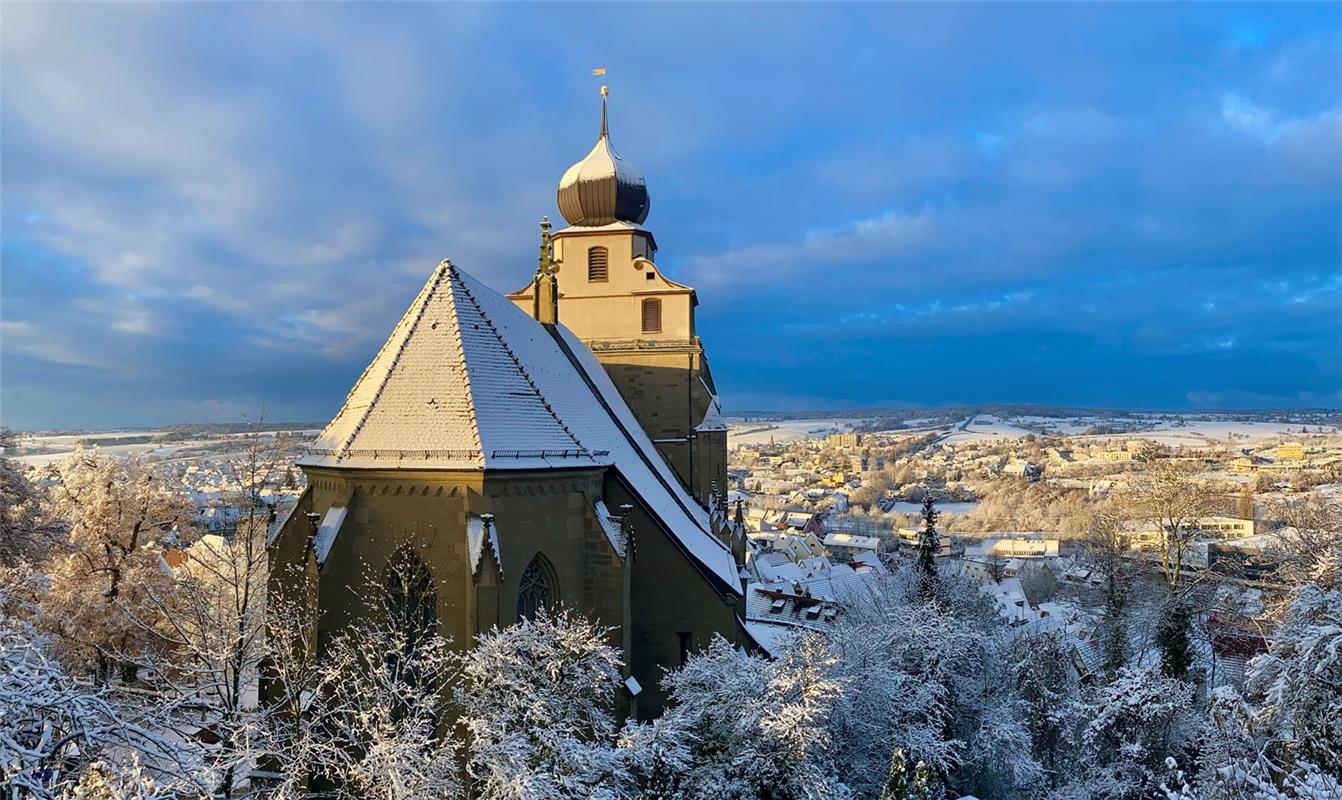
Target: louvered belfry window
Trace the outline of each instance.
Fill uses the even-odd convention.
[[[643,332],[661,332],[661,299],[644,299],[642,302],[642,328]]]
[[[608,282],[608,251],[606,247],[600,246],[595,246],[588,249],[588,282]]]

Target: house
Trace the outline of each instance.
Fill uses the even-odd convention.
[[[845,532],[834,532],[826,535],[823,541],[824,546],[831,554],[850,560],[854,557],[868,553],[877,554],[882,550],[881,540],[877,537],[871,536],[863,536]]]

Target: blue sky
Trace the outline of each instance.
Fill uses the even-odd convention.
[[[1154,408],[1340,406],[1342,401],[1342,7],[1337,5],[1141,4],[871,5],[5,4],[2,21],[0,422],[15,427],[144,425],[251,417],[327,419],[436,263],[445,256],[503,292],[521,286],[533,270],[537,219],[556,214],[553,187],[565,168],[589,149],[598,127],[597,66],[609,68],[612,141],[648,178],[661,267],[700,290],[700,326],[728,409],[1023,402]]]

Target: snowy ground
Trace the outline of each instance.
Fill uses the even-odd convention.
[[[861,418],[825,418],[823,419],[801,419],[767,423],[744,422],[740,420],[729,420],[728,441],[728,448],[744,444],[757,444],[768,443],[771,439],[778,443],[827,436],[828,434],[852,430],[854,426],[869,421]],[[757,430],[767,426],[777,426],[762,430]]]
[[[18,441],[22,447],[47,449],[54,452],[14,456],[13,460],[34,467],[43,467],[63,460],[76,450],[81,441],[90,442],[101,454],[115,456],[140,455],[151,460],[168,460],[181,450],[217,447],[239,439],[239,435],[166,443],[98,444],[99,441],[114,441],[119,438],[133,436],[151,436],[162,433],[158,431],[122,431],[72,435],[24,436]],[[227,452],[210,453],[213,459],[226,459],[238,454]],[[287,431],[286,433],[315,435],[316,431]]]
[[[157,444],[150,443],[97,446],[98,451],[104,455],[127,456],[138,454],[150,458],[166,458],[186,446],[202,446],[220,443],[224,440],[204,440],[187,443]],[[13,460],[35,467],[41,467],[60,462],[77,449],[73,444],[67,445],[48,445],[44,442],[44,446],[62,446],[58,452],[18,456]]]
[[[1010,431],[1027,427],[1042,427],[1054,434],[1069,436],[1080,441],[1108,439],[1145,439],[1176,447],[1202,447],[1221,444],[1259,444],[1300,434],[1300,424],[1219,417],[1212,415],[1174,415],[1176,419],[1159,419],[1160,414],[1130,417],[1107,417],[1096,415],[1065,418],[1023,416],[1000,420],[987,414],[975,419],[994,420],[991,426],[971,425],[967,433],[977,430],[989,435],[1011,436],[1025,435]],[[1149,429],[1125,433],[1081,435],[1095,425],[1136,425]],[[971,440],[965,434],[946,441]],[[1313,425],[1308,432],[1315,434],[1319,428]]]
[[[937,503],[935,507],[938,512],[945,515],[960,515],[969,514],[980,504],[976,501],[969,502],[949,502]],[[922,503],[898,501],[893,504],[892,511],[908,514],[922,514]]]
[[[956,427],[956,431],[941,439],[942,444],[954,444],[994,439],[1003,440],[1016,439],[1031,434],[1029,430],[1012,424],[1004,419],[988,414],[980,414]]]

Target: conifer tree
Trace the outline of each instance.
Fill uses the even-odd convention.
[[[908,765],[902,748],[895,748],[891,756],[888,780],[880,795],[880,800],[908,800],[909,794],[909,782]]]
[[[940,781],[934,769],[921,759],[915,766],[912,785],[908,796],[910,800],[934,800],[944,795]]]
[[[1161,667],[1163,674],[1170,678],[1183,679],[1187,676],[1193,662],[1194,655],[1191,647],[1189,631],[1191,623],[1190,611],[1186,602],[1179,598],[1174,598],[1166,612],[1161,618],[1156,633],[1156,643],[1161,653]]]
[[[937,577],[937,570],[935,559],[940,549],[939,536],[935,526],[940,513],[935,510],[932,498],[929,496],[924,499],[922,511],[923,527],[919,537],[917,566],[920,574],[920,589],[925,598],[929,598],[934,594]]]

